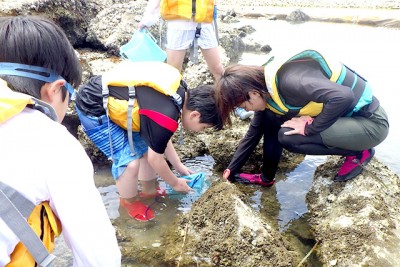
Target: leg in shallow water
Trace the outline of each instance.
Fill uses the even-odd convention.
[[[141,221],[146,221],[150,220],[154,218],[154,212],[147,206],[140,201],[138,195],[138,178],[140,162],[140,158],[130,162],[122,174],[118,178],[116,181],[116,185],[120,196],[120,202],[121,206],[125,209],[130,216],[135,219]]]
[[[156,172],[153,169],[149,164],[147,160],[147,153],[145,153],[143,157],[140,159],[139,176],[139,180],[141,184],[141,191],[139,195],[142,198],[152,198],[158,196],[162,196],[166,194],[165,190],[162,190],[156,186],[157,184],[156,178],[157,176]]]

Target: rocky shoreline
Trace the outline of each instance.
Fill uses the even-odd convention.
[[[331,179],[340,165],[340,157],[330,157],[326,163],[320,166],[315,174],[312,187],[307,197],[310,213],[310,222],[317,247],[316,251],[322,265],[327,266],[400,266],[400,256],[397,251],[400,246],[400,178],[378,160],[373,160],[364,173],[352,181],[342,184],[332,183]],[[148,257],[158,257],[167,266],[195,266],[199,264],[198,259],[204,259],[199,266],[297,266],[304,254],[289,245],[287,239],[277,229],[276,223],[270,222],[249,207],[248,202],[250,187],[238,186],[217,181],[198,201],[189,213],[181,217],[168,233],[160,248],[144,250],[137,246],[129,231],[124,231],[115,224],[126,263],[131,257],[138,258],[145,264]],[[84,67],[84,80],[92,75],[101,73],[111,68],[120,61],[118,50],[122,43],[127,42],[136,28],[147,1],[101,0],[53,1],[49,0],[27,1],[4,0],[0,4],[0,15],[42,15],[52,18],[62,26],[79,53]],[[286,19],[294,10],[299,9],[309,15],[310,20],[329,20],[337,22],[366,23],[400,28],[399,19],[400,1],[333,1],[329,0],[315,1],[257,1],[251,0],[235,1],[227,0],[220,4],[220,15],[229,19],[220,23],[223,63],[227,64],[249,47],[262,47],[268,44],[256,44],[246,45],[239,35],[241,31],[231,26],[234,21],[246,17],[266,19]],[[178,146],[178,152],[183,159],[205,154],[211,155],[216,161],[216,172],[227,165],[239,140],[247,130],[248,122],[234,120],[235,127],[216,133],[208,131],[199,135],[185,134],[185,146]],[[80,129],[73,107],[64,124],[79,138],[94,163],[104,165],[107,161]],[[187,63],[184,77],[190,87],[203,83],[212,83],[212,77],[207,71],[207,67],[202,60],[200,66]],[[295,155],[286,152],[280,164],[280,173],[294,169],[304,159],[304,155]],[[259,171],[262,156],[261,147],[258,147],[246,167],[248,171]],[[158,26],[151,29],[156,37],[160,34]],[[270,197],[276,191],[265,189],[265,194]],[[183,243],[186,257],[182,258]],[[272,204],[266,199],[266,206]]]
[[[377,0],[373,1],[357,0],[282,0],[262,0],[258,1],[248,0],[224,0],[218,2],[219,5],[223,5],[235,7],[244,6],[257,6],[280,7],[303,8],[333,8],[356,9],[400,9],[400,2],[396,0]]]

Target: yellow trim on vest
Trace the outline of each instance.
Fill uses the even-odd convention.
[[[196,0],[196,10],[195,15],[193,18],[192,9],[192,1],[186,0],[162,0],[160,5],[160,9],[161,17],[165,20],[174,20],[178,19],[189,20],[193,19],[196,22],[201,22],[210,23],[213,21],[214,11],[214,0]]]
[[[284,104],[279,94],[277,86],[277,73],[283,64],[293,61],[292,58],[301,59],[297,56],[305,52],[314,53],[321,55],[317,52],[312,50],[307,50],[297,54],[289,59],[275,59],[270,63],[265,66],[264,71],[265,79],[268,91],[273,101],[284,113],[267,103],[267,108],[277,114],[281,115],[285,115],[289,110]],[[322,111],[323,107],[323,103],[319,103],[311,101],[299,110],[298,116],[310,116],[314,117],[318,115]],[[336,82],[338,79],[342,70],[342,63],[335,61],[330,61],[325,57],[321,57],[327,65],[332,73],[330,79],[331,81]]]
[[[54,250],[54,237],[60,235],[62,230],[61,224],[59,220],[52,211],[50,207],[48,202],[43,202],[34,208],[28,219],[28,223],[34,231],[39,238],[42,236],[41,240],[50,253]],[[35,261],[29,252],[23,244],[19,242],[10,256],[11,261],[5,267],[21,267],[19,266],[34,267],[35,265]]]
[[[166,95],[171,96],[175,94],[179,87],[182,76],[178,70],[170,65],[162,62],[133,62],[127,61],[122,63],[110,72],[102,76],[104,83],[110,86],[118,86],[122,87],[133,86],[148,86]],[[127,120],[128,100],[120,100],[113,97],[109,97],[108,102],[108,110],[110,119],[122,128],[127,129]],[[139,108],[136,100],[132,112],[132,131],[138,132],[140,129],[140,123]]]
[[[31,96],[21,93],[15,92],[8,88],[7,84],[4,80],[0,79],[0,123],[4,122],[16,115],[20,113],[28,104],[32,104],[34,103]]]

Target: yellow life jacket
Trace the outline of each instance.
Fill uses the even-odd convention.
[[[9,88],[8,88],[7,84],[4,80],[0,79],[0,124],[6,121],[12,117],[20,113],[25,107],[29,106],[33,108],[41,111],[52,119],[58,121],[56,112],[54,110],[50,105],[40,100],[26,94],[21,93],[13,91]]]
[[[32,212],[28,219],[28,223],[36,234],[42,241],[44,245],[51,253],[54,249],[54,237],[61,235],[62,227],[60,222],[51,209],[48,202],[43,202],[36,206]],[[5,267],[23,267],[37,266],[34,259],[29,252],[25,246],[20,242],[19,242],[10,256],[11,261]]]
[[[25,94],[12,91],[4,80],[0,79],[0,124],[19,114],[25,107],[30,106],[46,112],[48,116],[54,116],[53,119],[57,120],[54,110],[51,106],[44,102]],[[61,224],[59,220],[55,215],[47,202],[42,202],[34,208],[27,221],[35,233],[40,238],[50,253],[54,248],[54,236],[59,236],[62,230]],[[36,266],[35,261],[26,248],[21,242],[19,242],[10,256],[11,260],[7,267],[32,266]]]
[[[214,0],[162,0],[160,4],[160,8],[161,16],[164,20],[173,20],[177,19],[190,20],[192,19],[196,22],[203,22],[210,23],[213,21],[214,11]]]
[[[318,103],[311,101],[303,107],[293,107],[289,105],[282,99],[278,89],[278,82],[279,84],[277,73],[283,64],[293,61],[305,59],[312,59],[319,63],[322,69],[332,82],[350,87],[358,98],[358,101],[352,112],[348,114],[349,116],[353,112],[356,112],[364,106],[372,102],[372,94],[370,86],[363,78],[343,64],[337,61],[332,61],[315,50],[305,50],[286,60],[284,59],[273,59],[266,63],[264,70],[266,85],[271,98],[267,100],[267,108],[277,114],[282,115],[290,114],[291,113],[296,116],[306,116],[306,115],[314,117],[318,115],[323,110],[323,103]]]
[[[132,90],[133,94],[132,96],[134,100],[134,88],[138,86],[147,86],[157,91],[173,98],[178,97],[176,93],[180,85],[181,75],[177,69],[163,62],[133,62],[127,61],[122,63],[114,69],[102,76],[103,96],[108,95],[108,86],[114,86],[121,87],[121,90]],[[111,97],[106,97],[106,99],[103,98],[103,105],[106,104],[105,108],[110,118],[114,123],[127,130],[128,128],[128,112],[129,100],[122,100]],[[132,131],[137,132],[140,130],[140,124],[139,109],[137,101],[134,101],[131,113],[132,123]]]
[[[338,62],[333,61],[329,61],[316,51],[312,50],[306,50],[286,60],[282,61],[284,59],[273,59],[273,61],[267,64],[264,69],[265,78],[269,94],[270,94],[272,101],[267,101],[267,108],[280,115],[284,115],[289,113],[289,109],[287,105],[285,105],[279,93],[278,88],[277,73],[282,65],[288,62],[300,59],[307,58],[311,58],[319,62],[324,69],[329,73],[330,80],[336,82],[340,75],[342,69],[342,65]],[[322,103],[318,103],[311,101],[306,105],[299,110],[297,115],[302,116],[316,116],[322,111],[323,105]]]
[[[14,92],[7,87],[7,83],[4,80],[0,79],[0,123],[2,123],[19,113],[29,104],[34,104],[32,98],[28,95],[20,93]]]

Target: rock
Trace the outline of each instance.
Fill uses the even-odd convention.
[[[310,20],[310,17],[302,11],[298,9],[289,14],[286,18],[287,21],[294,23],[303,23]]]
[[[8,0],[0,2],[0,16],[29,15],[38,15],[46,17],[53,20],[62,27],[73,46],[84,46],[89,21],[94,18],[99,11],[99,6],[95,3],[91,1],[81,0],[70,1],[52,0],[37,0],[33,1],[25,0],[20,1]]]
[[[316,171],[313,184],[307,196],[307,201],[311,215],[310,224],[316,240],[320,242],[317,249],[322,264],[342,266],[399,266],[399,254],[398,249],[400,245],[400,204],[400,178],[383,164],[374,158],[363,171],[364,172],[353,180],[343,183],[335,183],[332,179],[342,162],[339,158],[331,156],[326,163],[318,167]]]
[[[243,40],[237,35],[239,34],[224,34],[220,39],[220,45],[224,48],[226,52],[226,56],[230,59],[231,62],[238,62],[245,49],[245,46]]]
[[[216,182],[207,191],[192,207],[191,211],[181,217],[177,223],[177,230],[171,230],[166,237],[165,246],[169,248],[166,252],[165,259],[172,263],[188,266],[207,262],[209,258],[215,266],[296,266],[301,257],[291,249],[277,230],[272,227],[249,207],[243,200],[243,196],[235,185],[225,182]],[[184,237],[180,235],[181,229],[185,232]]]

